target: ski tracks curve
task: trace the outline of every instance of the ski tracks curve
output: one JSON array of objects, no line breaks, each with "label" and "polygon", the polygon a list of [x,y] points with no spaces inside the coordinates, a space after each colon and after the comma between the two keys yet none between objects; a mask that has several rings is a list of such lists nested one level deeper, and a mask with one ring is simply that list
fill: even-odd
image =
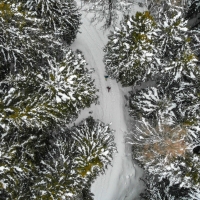
[{"label": "ski tracks curve", "polygon": [[[141,188],[139,181],[136,175],[135,168],[133,164],[132,159],[129,152],[127,153],[124,140],[124,135],[127,130],[124,114],[124,98],[121,86],[113,80],[109,79],[106,81],[104,77],[105,73],[105,67],[103,62],[103,58],[104,54],[103,49],[107,42],[107,38],[108,32],[104,32],[100,30],[100,26],[94,26],[89,22],[88,14],[82,20],[83,23],[80,30],[81,33],[78,34],[76,39],[71,48],[74,50],[78,49],[82,51],[88,64],[88,68],[95,68],[95,71],[92,76],[95,80],[96,87],[99,89],[99,97],[100,105],[93,105],[89,108],[86,109],[81,112],[79,117],[75,123],[78,123],[89,115],[88,113],[91,109],[93,111],[92,115],[95,119],[99,119],[105,123],[109,123],[112,122],[111,127],[115,132],[115,140],[117,147],[118,153],[115,154],[113,158],[112,166],[109,166],[105,173],[105,174],[99,176],[92,185],[91,190],[94,195],[94,200],[132,200],[137,197],[139,192]],[[112,91],[108,92],[106,86],[111,86],[111,90]]]}]

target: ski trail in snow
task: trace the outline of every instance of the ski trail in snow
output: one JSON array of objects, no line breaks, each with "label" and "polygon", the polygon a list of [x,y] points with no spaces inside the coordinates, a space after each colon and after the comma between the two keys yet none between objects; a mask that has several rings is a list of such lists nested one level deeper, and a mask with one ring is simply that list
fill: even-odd
[{"label": "ski trail in snow", "polygon": [[[115,154],[113,158],[112,166],[109,166],[105,173],[105,174],[99,176],[92,185],[91,190],[94,194],[94,200],[132,200],[137,198],[139,193],[142,191],[143,187],[139,179],[142,173],[140,169],[134,165],[131,156],[131,149],[126,146],[124,140],[124,133],[127,132],[127,128],[125,119],[124,104],[124,92],[120,85],[114,80],[109,79],[106,81],[104,77],[105,73],[105,67],[103,61],[104,54],[103,49],[107,42],[107,36],[109,32],[103,32],[99,27],[101,26],[93,26],[90,22],[90,17],[89,15],[83,15],[81,30],[71,48],[74,50],[78,49],[82,51],[88,64],[87,68],[94,68],[95,70],[92,76],[95,80],[96,87],[99,89],[99,97],[100,105],[93,105],[89,108],[87,108],[81,112],[75,123],[79,123],[83,119],[89,116],[88,112],[93,110],[92,116],[96,119],[98,119],[106,123],[112,122],[111,128],[115,130],[115,140],[117,147],[118,153]],[[107,90],[107,86],[111,87],[110,93]]]}]

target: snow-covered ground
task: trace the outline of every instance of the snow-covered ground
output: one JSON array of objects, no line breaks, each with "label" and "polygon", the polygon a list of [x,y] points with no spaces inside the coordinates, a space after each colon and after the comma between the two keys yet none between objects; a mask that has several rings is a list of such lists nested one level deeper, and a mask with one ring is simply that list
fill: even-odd
[{"label": "snow-covered ground", "polygon": [[[94,77],[96,86],[99,90],[99,105],[92,105],[92,107],[81,112],[79,117],[75,123],[79,123],[84,118],[90,116],[89,111],[93,111],[92,115],[95,119],[99,119],[105,123],[112,123],[111,128],[115,130],[115,140],[118,151],[114,156],[112,166],[109,166],[105,174],[99,176],[96,181],[92,185],[91,190],[94,194],[94,200],[134,200],[138,198],[138,194],[142,191],[143,187],[142,183],[139,180],[142,174],[142,170],[135,165],[132,160],[130,148],[125,144],[124,139],[125,133],[127,132],[128,116],[126,111],[125,113],[125,101],[124,94],[126,94],[128,90],[123,88],[114,80],[109,79],[106,81],[104,77],[105,73],[105,68],[103,62],[103,57],[104,55],[103,48],[107,42],[107,36],[110,31],[104,31],[100,29],[100,25],[93,26],[90,22],[90,15],[85,15],[83,12],[82,19],[82,25],[80,30],[81,32],[77,37],[72,47],[73,50],[80,49],[83,53],[88,64],[88,68],[94,68],[93,79]],[[133,12],[143,10],[144,8],[139,7],[138,4],[134,4]],[[112,87],[109,93],[106,88],[108,86]]]}]

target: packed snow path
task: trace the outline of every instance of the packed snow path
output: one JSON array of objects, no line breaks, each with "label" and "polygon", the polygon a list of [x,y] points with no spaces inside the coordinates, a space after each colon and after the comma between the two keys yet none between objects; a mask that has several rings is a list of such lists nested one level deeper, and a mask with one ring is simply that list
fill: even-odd
[{"label": "packed snow path", "polygon": [[[126,122],[127,118],[124,107],[124,89],[114,80],[109,79],[106,81],[104,77],[105,73],[105,67],[103,63],[103,57],[104,55],[103,48],[107,42],[107,36],[110,31],[104,32],[102,31],[99,26],[95,26],[90,23],[90,16],[83,13],[82,18],[82,25],[80,31],[81,31],[71,48],[74,50],[78,49],[82,51],[88,64],[87,68],[94,68],[93,78],[95,79],[95,83],[99,91],[99,105],[93,105],[88,109],[83,110],[75,123],[79,123],[84,118],[88,117],[91,110],[92,112],[92,116],[96,119],[98,119],[106,123],[112,122],[111,128],[115,130],[115,140],[117,147],[118,153],[115,154],[113,159],[112,166],[109,166],[104,175],[100,175],[92,185],[91,190],[94,194],[94,200],[131,200],[136,199],[143,188],[139,179],[141,176],[141,170],[133,164],[130,148],[125,145],[124,139],[124,135],[127,130]],[[106,87],[112,87],[109,93]]]}]

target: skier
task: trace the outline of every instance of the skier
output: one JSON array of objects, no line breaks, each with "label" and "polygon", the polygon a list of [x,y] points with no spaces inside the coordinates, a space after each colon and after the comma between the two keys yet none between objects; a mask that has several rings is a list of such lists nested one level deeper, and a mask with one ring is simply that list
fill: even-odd
[{"label": "skier", "polygon": [[106,81],[108,80],[106,79],[110,76],[106,75],[104,76]]},{"label": "skier", "polygon": [[110,91],[111,87],[107,86],[108,92]]}]

